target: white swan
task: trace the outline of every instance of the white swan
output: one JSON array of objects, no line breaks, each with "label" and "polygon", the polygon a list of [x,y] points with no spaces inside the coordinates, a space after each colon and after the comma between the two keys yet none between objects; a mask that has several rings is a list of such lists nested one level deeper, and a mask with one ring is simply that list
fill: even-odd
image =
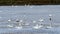
[{"label": "white swan", "polygon": [[17,29],[22,29],[22,26],[19,27],[19,26],[14,27]]},{"label": "white swan", "polygon": [[12,20],[9,19],[8,21],[10,22]]},{"label": "white swan", "polygon": [[37,29],[41,29],[39,28],[44,27],[40,25],[40,27],[38,24],[32,28]]},{"label": "white swan", "polygon": [[53,27],[51,26],[47,26],[46,29],[51,29]]},{"label": "white swan", "polygon": [[6,25],[9,27],[14,27],[11,25]]},{"label": "white swan", "polygon": [[39,19],[40,22],[43,22],[45,20],[43,19]]}]

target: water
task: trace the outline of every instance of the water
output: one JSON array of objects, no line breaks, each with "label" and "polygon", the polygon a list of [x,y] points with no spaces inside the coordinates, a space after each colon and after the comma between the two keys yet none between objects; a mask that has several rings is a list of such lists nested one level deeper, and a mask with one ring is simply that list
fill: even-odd
[{"label": "water", "polygon": [[[42,6],[34,6],[32,5],[32,6],[17,6],[17,7],[16,6],[13,6],[13,7],[12,6],[0,6],[0,34],[20,34],[21,33],[21,34],[60,34],[59,31],[60,31],[60,5],[42,5]],[[45,26],[43,28],[40,28],[40,29],[34,29],[32,28],[33,27],[33,25],[37,24],[37,23],[39,23],[39,19],[43,18],[45,20],[43,22],[40,22],[40,23],[43,23],[44,24],[43,26]],[[21,29],[14,28],[18,26],[18,23],[16,22],[16,20],[23,20],[24,22],[21,23],[27,23],[31,25],[26,25],[26,26],[23,25],[24,28]],[[45,28],[46,26],[49,26],[51,22],[53,23],[53,28],[50,28],[50,29]],[[50,17],[49,17],[49,14],[52,14],[52,17],[51,18],[52,18],[52,21],[49,20]],[[34,24],[34,23],[31,22],[36,21],[37,23]],[[13,27],[10,27],[8,25],[14,26]],[[10,18],[12,21],[8,21]],[[47,24],[45,25],[45,24]],[[20,26],[19,26],[20,27]]]}]

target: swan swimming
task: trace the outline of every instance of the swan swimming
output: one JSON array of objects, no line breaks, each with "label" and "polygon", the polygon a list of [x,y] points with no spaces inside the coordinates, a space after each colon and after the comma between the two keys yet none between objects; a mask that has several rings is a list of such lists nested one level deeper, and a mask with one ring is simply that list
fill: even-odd
[{"label": "swan swimming", "polygon": [[51,29],[53,27],[51,26],[48,26],[44,28],[48,29]]},{"label": "swan swimming", "polygon": [[19,26],[14,27],[17,29],[22,29],[22,26],[19,27]]},{"label": "swan swimming", "polygon": [[43,26],[40,25],[40,27],[38,24],[32,28],[37,29],[39,29],[43,27]]},{"label": "swan swimming", "polygon": [[9,19],[8,21],[10,22],[12,20]]},{"label": "swan swimming", "polygon": [[38,20],[41,22],[43,22],[45,20],[41,18],[41,19]]},{"label": "swan swimming", "polygon": [[6,25],[9,27],[14,27],[11,25]]}]

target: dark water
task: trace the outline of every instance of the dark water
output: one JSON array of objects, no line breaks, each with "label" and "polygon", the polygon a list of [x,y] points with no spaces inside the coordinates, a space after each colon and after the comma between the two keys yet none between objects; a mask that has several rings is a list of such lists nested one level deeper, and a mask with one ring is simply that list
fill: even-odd
[{"label": "dark water", "polygon": [[[46,29],[42,28],[37,30],[28,28],[22,29],[8,28],[9,27],[5,27],[10,24],[11,25],[15,25],[15,22],[13,22],[17,19],[21,19],[25,21],[23,22],[30,23],[32,23],[32,20],[38,21],[41,17],[42,19],[43,17],[44,21],[43,23],[49,24],[50,23],[49,18],[49,14],[52,14],[52,21],[50,21],[54,24],[55,23],[58,25],[60,25],[60,5],[43,5],[41,6],[0,6],[0,33],[3,34],[60,34],[59,32],[60,30],[60,26],[58,27],[54,27],[50,29]],[[13,20],[10,22],[8,22],[8,18],[9,19]],[[29,24],[31,25],[33,24]]]}]

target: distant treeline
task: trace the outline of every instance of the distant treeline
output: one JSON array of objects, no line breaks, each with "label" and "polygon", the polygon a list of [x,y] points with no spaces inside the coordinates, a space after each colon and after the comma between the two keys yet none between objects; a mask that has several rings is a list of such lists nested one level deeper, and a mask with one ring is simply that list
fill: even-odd
[{"label": "distant treeline", "polygon": [[26,5],[24,4],[29,5],[27,4],[32,5],[53,5],[60,4],[60,0],[0,0],[0,5]]}]

